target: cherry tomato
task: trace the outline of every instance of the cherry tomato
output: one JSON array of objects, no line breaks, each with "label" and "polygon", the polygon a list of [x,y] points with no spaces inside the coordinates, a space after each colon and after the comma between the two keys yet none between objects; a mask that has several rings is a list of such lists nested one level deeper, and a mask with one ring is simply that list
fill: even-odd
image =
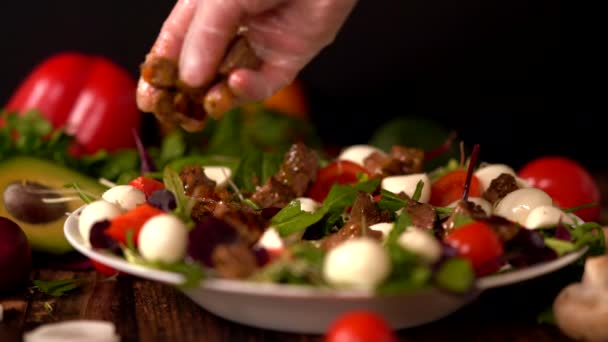
[{"label": "cherry tomato", "polygon": [[99,273],[103,275],[108,277],[113,276],[120,272],[106,265],[92,259],[90,259],[90,260],[92,264]]},{"label": "cherry tomato", "polygon": [[[446,206],[461,198],[463,194],[467,175],[467,170],[459,169],[447,173],[432,184],[431,193],[431,197],[429,203],[435,206]],[[469,197],[479,197],[481,194],[479,180],[474,176],[472,176],[471,183],[469,189]]]},{"label": "cherry tomato", "polygon": [[454,229],[443,239],[447,244],[457,249],[460,256],[469,259],[478,276],[482,276],[497,271],[500,267],[499,257],[504,254],[504,248],[497,234],[486,224],[482,222],[473,222]]},{"label": "cherry tomato", "polygon": [[336,319],[331,325],[325,335],[325,342],[392,342],[397,341],[397,337],[385,320],[374,312],[359,310],[346,313]]},{"label": "cherry tomato", "polygon": [[531,185],[544,191],[552,197],[556,205],[563,208],[571,208],[595,202],[599,205],[582,209],[576,211],[575,214],[585,221],[598,221],[600,214],[600,191],[597,184],[591,175],[584,167],[574,160],[565,157],[557,156],[548,156],[536,159],[523,166],[518,173],[519,177],[527,181]]},{"label": "cherry tomato", "polygon": [[141,176],[132,180],[129,184],[130,185],[140,190],[145,193],[147,199],[153,192],[165,188],[163,183],[154,179]]},{"label": "cherry tomato", "polygon": [[318,171],[315,182],[313,183],[308,192],[309,197],[321,203],[325,198],[334,184],[353,184],[357,182],[359,174],[366,174],[367,176],[371,176],[365,168],[353,162],[346,160],[339,160],[331,163]]}]

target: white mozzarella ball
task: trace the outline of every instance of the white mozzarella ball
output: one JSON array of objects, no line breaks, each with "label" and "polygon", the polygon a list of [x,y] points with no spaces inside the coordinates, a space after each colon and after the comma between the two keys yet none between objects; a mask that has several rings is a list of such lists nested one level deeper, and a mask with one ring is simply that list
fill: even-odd
[{"label": "white mozzarella ball", "polygon": [[534,209],[541,206],[549,205],[553,205],[552,199],[548,194],[541,190],[536,188],[523,188],[511,192],[498,202],[494,210],[494,214],[525,226],[528,215]]},{"label": "white mozzarella ball", "polygon": [[170,214],[159,214],[147,220],[140,231],[138,239],[138,250],[142,257],[148,261],[155,262],[161,262],[169,264],[177,262],[184,258],[186,252],[188,237],[188,230],[184,223],[176,217]]},{"label": "white mozzarella ball", "polygon": [[378,285],[387,278],[391,270],[391,265],[388,253],[379,242],[368,237],[361,237],[348,240],[329,251],[324,260],[323,271],[323,275],[325,279],[329,284],[340,287],[351,287],[361,289],[372,289]]},{"label": "white mozzarella ball", "polygon": [[431,194],[431,183],[430,179],[426,173],[419,173],[415,174],[394,176],[385,177],[382,181],[381,185],[382,189],[398,194],[398,193],[403,192],[411,197],[414,195],[418,182],[422,181],[424,185],[423,186],[419,202],[424,203],[429,201]]},{"label": "white mozzarella ball", "polygon": [[274,250],[281,249],[284,247],[284,242],[274,227],[268,227],[257,242],[257,245],[262,248]]},{"label": "white mozzarella ball", "polygon": [[490,164],[475,171],[474,174],[479,181],[482,192],[486,190],[490,185],[492,181],[504,173],[516,176],[515,172],[512,168],[507,165],[503,164]]},{"label": "white mozzarella ball", "polygon": [[301,210],[306,212],[313,213],[322,205],[313,199],[306,197],[300,197],[295,199],[300,202],[300,208]]},{"label": "white mozzarella ball", "polygon": [[97,222],[105,220],[111,220],[115,217],[123,213],[123,211],[116,205],[103,200],[100,200],[87,204],[80,213],[78,225],[80,234],[87,246],[90,246],[89,237],[90,239],[90,231],[93,225]]},{"label": "white mozzarella ball", "polygon": [[364,167],[364,160],[372,154],[372,153],[377,152],[386,155],[383,151],[375,147],[368,145],[353,145],[344,149],[338,157],[337,160],[346,160],[351,161],[360,165]]},{"label": "white mozzarella ball", "polygon": [[390,232],[393,228],[395,223],[391,222],[382,222],[369,226],[369,229],[371,229],[375,231],[378,231],[382,233],[382,239],[385,240]]},{"label": "white mozzarella ball", "polygon": [[438,240],[427,231],[413,226],[410,226],[400,235],[397,241],[401,247],[416,254],[429,263],[432,263],[440,259],[441,254],[441,246]]},{"label": "white mozzarella ball", "polygon": [[102,194],[102,198],[106,201],[118,205],[122,209],[126,211],[132,210],[139,205],[146,203],[146,197],[144,192],[130,185],[118,185],[109,189]]},{"label": "white mozzarella ball", "polygon": [[[481,207],[486,214],[486,215],[491,216],[492,214],[492,207],[491,203],[483,198],[479,197],[468,197],[468,201],[472,202]],[[460,200],[457,200],[448,205],[448,207],[452,208],[456,207]]]},{"label": "white mozzarella ball", "polygon": [[232,174],[232,172],[230,168],[222,166],[204,166],[203,169],[204,174],[210,179],[216,182],[216,185],[221,187],[226,185]]},{"label": "white mozzarella ball", "polygon": [[566,224],[574,224],[573,219],[560,209],[554,206],[550,205],[544,205],[535,208],[529,213],[525,222],[525,227],[531,229],[543,228],[552,227],[556,226],[560,221]]}]

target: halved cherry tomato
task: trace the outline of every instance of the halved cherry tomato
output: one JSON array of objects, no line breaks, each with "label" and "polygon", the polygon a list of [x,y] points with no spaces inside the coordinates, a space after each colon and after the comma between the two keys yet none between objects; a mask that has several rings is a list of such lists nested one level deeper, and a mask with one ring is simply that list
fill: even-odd
[{"label": "halved cherry tomato", "polygon": [[[446,206],[461,198],[463,194],[467,175],[467,170],[463,169],[459,169],[447,173],[432,184],[431,193],[431,197],[429,203],[435,206]],[[474,176],[472,176],[471,183],[469,189],[469,197],[478,197],[481,195],[480,190],[480,184],[478,179]]]},{"label": "halved cherry tomato", "polygon": [[325,337],[325,342],[365,342],[369,341],[378,342],[392,342],[397,341],[396,335],[386,321],[380,316],[374,312],[362,310],[358,310],[344,314],[334,321],[326,332]]},{"label": "halved cherry tomato", "polygon": [[139,233],[147,220],[154,216],[165,213],[162,210],[147,204],[143,204],[138,206],[134,209],[112,219],[110,226],[105,232],[105,234],[111,237],[118,242],[127,243],[127,233],[130,229],[133,233],[133,243],[137,245]]},{"label": "halved cherry tomato", "polygon": [[331,163],[318,171],[315,182],[313,183],[308,192],[308,196],[318,202],[322,202],[325,198],[334,184],[354,184],[358,182],[358,175],[363,174],[371,176],[365,168],[353,162],[346,160],[338,160]]},{"label": "halved cherry tomato", "polygon": [[531,161],[522,167],[518,174],[523,179],[531,185],[544,191],[552,197],[556,205],[562,208],[570,208],[592,203],[597,203],[597,206],[577,210],[575,214],[585,221],[597,221],[600,216],[600,191],[598,186],[591,174],[579,163],[571,159],[558,156],[547,156]]},{"label": "halved cherry tomato", "polygon": [[457,249],[460,256],[466,258],[470,261],[478,276],[486,275],[497,271],[501,265],[499,259],[504,253],[504,249],[499,237],[486,223],[476,221],[462,226],[455,229],[446,236],[444,240],[447,244]]},{"label": "halved cherry tomato", "polygon": [[154,192],[161,189],[164,189],[165,187],[163,183],[154,179],[142,176],[132,179],[132,181],[128,184],[144,192],[147,198]]},{"label": "halved cherry tomato", "polygon": [[106,265],[92,259],[90,259],[90,260],[92,264],[99,273],[103,275],[108,277],[116,275],[116,274],[120,272]]}]

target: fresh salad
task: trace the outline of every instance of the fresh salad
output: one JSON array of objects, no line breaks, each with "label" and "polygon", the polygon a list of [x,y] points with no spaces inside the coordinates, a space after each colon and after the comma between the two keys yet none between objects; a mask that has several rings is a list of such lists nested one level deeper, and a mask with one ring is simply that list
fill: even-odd
[{"label": "fresh salad", "polygon": [[79,214],[79,230],[85,242],[95,249],[119,256],[129,262],[185,274],[186,285],[197,285],[202,278],[220,278],[344,289],[363,289],[385,294],[434,287],[457,293],[466,293],[474,286],[476,278],[509,271],[552,260],[588,245],[588,254],[602,254],[605,248],[601,225],[584,221],[571,213],[581,208],[559,208],[549,194],[521,179],[509,165],[479,162],[479,146],[475,146],[469,158],[461,157],[433,170],[424,171],[428,153],[421,149],[394,144],[388,152],[367,144],[345,147],[336,158],[327,158],[315,148],[296,141],[283,155],[251,150],[235,163],[223,163],[222,158],[196,159],[169,164],[157,171],[149,162],[144,173],[125,184],[108,184],[109,189],[98,197],[82,193],[88,203]]}]

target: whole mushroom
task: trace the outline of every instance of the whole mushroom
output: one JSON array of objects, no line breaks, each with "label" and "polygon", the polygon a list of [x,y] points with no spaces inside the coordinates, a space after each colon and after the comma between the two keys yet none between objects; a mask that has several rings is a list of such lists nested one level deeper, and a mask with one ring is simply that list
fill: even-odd
[{"label": "whole mushroom", "polygon": [[563,333],[576,340],[591,341],[608,341],[608,255],[588,257],[585,263],[585,268],[582,282],[569,285],[560,292],[554,301],[553,308],[557,324]]}]

